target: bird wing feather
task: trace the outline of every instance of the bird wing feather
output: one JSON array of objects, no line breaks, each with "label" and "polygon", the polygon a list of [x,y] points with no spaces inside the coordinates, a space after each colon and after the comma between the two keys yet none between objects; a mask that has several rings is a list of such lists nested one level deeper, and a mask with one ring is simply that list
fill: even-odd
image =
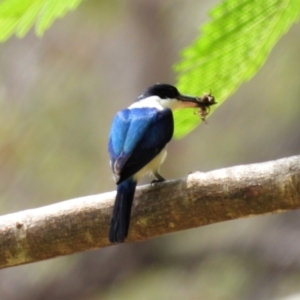
[{"label": "bird wing feather", "polygon": [[165,146],[173,136],[174,126],[172,111],[168,108],[161,110],[145,108],[136,108],[132,109],[126,109],[119,112],[114,119],[109,140],[109,150],[111,161],[111,166],[116,178],[118,184],[125,180],[133,175],[150,162]]}]

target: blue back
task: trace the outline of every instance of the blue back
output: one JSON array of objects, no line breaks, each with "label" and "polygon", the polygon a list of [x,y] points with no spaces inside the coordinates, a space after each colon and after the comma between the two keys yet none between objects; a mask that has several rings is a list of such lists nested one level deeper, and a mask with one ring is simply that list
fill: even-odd
[{"label": "blue back", "polygon": [[120,183],[133,175],[153,159],[165,146],[169,142],[173,135],[174,125],[172,112],[170,109],[158,110],[155,108],[135,108],[131,109],[125,109],[117,113],[113,121],[110,134],[108,149],[110,156],[112,169],[114,173],[119,179],[117,183]]}]

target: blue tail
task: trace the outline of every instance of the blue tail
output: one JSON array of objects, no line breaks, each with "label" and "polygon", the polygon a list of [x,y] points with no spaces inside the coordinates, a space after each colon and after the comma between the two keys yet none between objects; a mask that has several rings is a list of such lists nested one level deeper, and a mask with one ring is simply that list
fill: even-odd
[{"label": "blue tail", "polygon": [[137,182],[130,178],[117,185],[117,193],[113,210],[109,234],[109,241],[112,243],[120,242],[124,242],[126,236],[127,238],[130,221],[130,217],[132,204],[136,187]]}]

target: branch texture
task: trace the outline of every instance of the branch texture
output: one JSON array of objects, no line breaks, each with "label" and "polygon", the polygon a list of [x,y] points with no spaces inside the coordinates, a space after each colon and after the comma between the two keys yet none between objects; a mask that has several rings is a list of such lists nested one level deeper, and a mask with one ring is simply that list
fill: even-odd
[{"label": "branch texture", "polygon": [[[205,173],[198,172],[190,174],[186,178],[160,183],[154,186],[149,185],[140,187],[136,190],[128,242],[142,241],[160,235],[223,221],[262,214],[281,212],[300,208],[300,155],[269,162],[232,167]],[[0,268],[23,264],[97,248],[110,245],[107,238],[111,212],[114,201],[115,192],[112,192],[69,200],[52,205],[11,214],[0,217]]]}]

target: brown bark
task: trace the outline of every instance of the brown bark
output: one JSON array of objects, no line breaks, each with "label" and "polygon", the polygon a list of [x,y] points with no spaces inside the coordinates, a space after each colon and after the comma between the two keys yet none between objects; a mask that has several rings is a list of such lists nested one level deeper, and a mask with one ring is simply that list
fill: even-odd
[{"label": "brown bark", "polygon": [[[130,233],[127,241],[132,242],[144,240],[160,235],[213,223],[250,216],[271,213],[276,213],[300,208],[300,156],[296,156],[264,163],[240,166],[203,173],[197,172],[189,175],[185,178],[161,183],[154,186],[142,186],[137,189],[133,207]],[[108,246],[107,235],[111,211],[114,200],[115,192],[89,196],[62,202],[48,206],[24,211],[0,217],[0,268],[8,267],[87,250]]]}]

